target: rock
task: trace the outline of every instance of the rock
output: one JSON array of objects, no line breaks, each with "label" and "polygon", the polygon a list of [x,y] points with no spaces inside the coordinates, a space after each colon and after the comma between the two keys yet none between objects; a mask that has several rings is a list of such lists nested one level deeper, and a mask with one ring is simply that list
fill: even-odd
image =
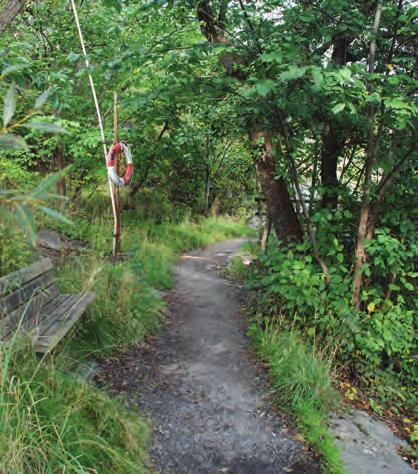
[{"label": "rock", "polygon": [[62,242],[60,235],[56,232],[52,230],[46,229],[41,229],[38,234],[38,239],[37,246],[57,251],[61,251],[63,247]]},{"label": "rock", "polygon": [[375,474],[387,472],[389,474],[414,474],[416,471],[406,463],[397,451],[398,446],[406,446],[405,442],[394,435],[386,425],[367,413],[355,408],[352,412],[339,417],[335,416],[331,416],[331,430],[335,437],[335,444],[339,447],[343,464],[348,473]]}]

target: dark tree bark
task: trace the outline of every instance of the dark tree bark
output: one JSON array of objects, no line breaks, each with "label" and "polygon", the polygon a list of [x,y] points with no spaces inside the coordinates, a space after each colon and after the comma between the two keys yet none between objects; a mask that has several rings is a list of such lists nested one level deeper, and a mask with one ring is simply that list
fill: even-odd
[{"label": "dark tree bark", "polygon": [[256,160],[256,170],[258,179],[266,201],[268,218],[272,221],[278,239],[284,242],[303,240],[303,233],[295,210],[288,192],[286,184],[283,178],[275,179],[276,173],[276,162],[270,137],[263,131],[255,131],[250,134],[250,138],[253,146],[260,147],[258,144],[261,138],[264,143],[261,148],[260,153]]},{"label": "dark tree bark", "polygon": [[[340,127],[336,126],[332,122],[328,122],[324,126],[322,133],[321,173],[321,182],[323,189],[323,195],[321,204],[322,208],[330,207],[335,210],[338,204],[339,188],[339,181],[337,175],[338,160],[344,148],[345,142],[345,138]],[[348,46],[350,41],[345,34],[341,34],[333,39],[333,51],[331,60],[335,65],[340,66],[345,65],[349,59],[348,54]]]},{"label": "dark tree bark", "polygon": [[2,34],[13,20],[22,10],[27,0],[9,0],[5,7],[0,13],[0,34]]}]

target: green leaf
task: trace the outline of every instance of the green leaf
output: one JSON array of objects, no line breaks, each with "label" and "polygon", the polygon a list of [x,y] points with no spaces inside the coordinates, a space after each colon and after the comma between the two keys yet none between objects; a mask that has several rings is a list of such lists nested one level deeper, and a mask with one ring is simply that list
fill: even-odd
[{"label": "green leaf", "polygon": [[15,217],[19,225],[24,232],[26,232],[32,245],[35,245],[37,240],[37,235],[32,213],[28,207],[24,205],[17,205],[16,210]]},{"label": "green leaf", "polygon": [[46,89],[42,94],[38,96],[35,102],[35,109],[39,109],[40,108],[44,105],[48,98],[50,94],[51,90],[50,89]]},{"label": "green leaf", "polygon": [[24,125],[26,127],[34,130],[38,130],[42,132],[49,133],[68,133],[66,129],[61,126],[60,125],[49,122],[35,121],[31,121]]},{"label": "green leaf", "polygon": [[75,62],[80,58],[80,54],[72,52],[68,54],[67,59],[71,62]]},{"label": "green leaf", "polygon": [[384,102],[386,107],[388,107],[394,109],[400,110],[405,109],[409,109],[408,104],[401,100],[394,98],[392,99],[386,99]]},{"label": "green leaf", "polygon": [[312,77],[313,87],[312,85],[313,90],[317,92],[318,91],[320,90],[324,80],[323,76],[321,72],[318,68],[316,68],[312,70]]},{"label": "green leaf", "polygon": [[17,98],[16,93],[16,87],[14,82],[12,82],[8,90],[7,94],[5,98],[3,112],[3,124],[6,128],[14,114],[16,107],[16,102]]},{"label": "green leaf", "polygon": [[114,8],[119,12],[121,11],[121,7],[120,0],[103,0],[103,2],[104,6],[112,8],[112,7]]},{"label": "green leaf", "polygon": [[66,216],[59,212],[46,206],[40,205],[39,208],[41,210],[47,215],[53,218],[53,219],[61,221],[67,224],[72,224],[72,221],[66,217]]},{"label": "green leaf", "polygon": [[265,53],[260,56],[260,59],[264,62],[268,63],[275,62],[280,64],[282,61],[282,54],[278,51],[273,51],[275,52]]},{"label": "green leaf", "polygon": [[35,189],[30,192],[30,196],[37,197],[41,197],[45,191],[52,187],[62,176],[64,173],[64,171],[61,171],[50,175],[43,179]]},{"label": "green leaf", "polygon": [[331,109],[334,114],[337,114],[341,112],[345,108],[346,104],[344,103],[338,103]]},{"label": "green leaf", "polygon": [[272,80],[269,79],[265,80],[260,80],[256,82],[256,90],[258,94],[264,97],[265,96],[274,90],[276,83]]},{"label": "green leaf", "polygon": [[28,146],[25,140],[21,137],[17,135],[11,133],[7,133],[7,134],[0,135],[0,149],[26,149],[29,147]]},{"label": "green leaf", "polygon": [[5,67],[1,73],[1,76],[4,77],[13,72],[18,71],[26,67],[26,65],[24,64],[15,64],[17,65],[12,65]]},{"label": "green leaf", "polygon": [[307,69],[306,67],[298,67],[291,65],[293,66],[289,66],[288,70],[283,72],[279,75],[280,80],[285,81],[285,82],[297,79],[303,76],[305,73]]}]

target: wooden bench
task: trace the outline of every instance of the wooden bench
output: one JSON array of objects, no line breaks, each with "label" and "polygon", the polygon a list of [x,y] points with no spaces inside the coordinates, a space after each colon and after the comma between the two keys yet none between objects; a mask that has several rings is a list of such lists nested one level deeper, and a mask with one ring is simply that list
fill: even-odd
[{"label": "wooden bench", "polygon": [[0,338],[7,341],[16,330],[25,330],[32,338],[36,352],[45,353],[53,349],[60,340],[71,328],[95,298],[94,293],[89,292],[81,294],[60,294],[55,282],[52,262],[50,258],[43,258],[28,267],[0,278]]}]

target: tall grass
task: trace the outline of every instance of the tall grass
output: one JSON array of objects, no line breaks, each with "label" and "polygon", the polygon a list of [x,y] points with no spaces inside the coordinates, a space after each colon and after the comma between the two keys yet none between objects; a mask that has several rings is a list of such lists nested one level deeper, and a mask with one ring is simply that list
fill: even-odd
[{"label": "tall grass", "polygon": [[338,406],[338,393],[332,388],[330,373],[330,365],[322,355],[300,338],[297,333],[281,326],[279,322],[273,322],[266,319],[261,322],[255,319],[250,326],[249,334],[260,357],[268,363],[276,398],[279,406],[295,418],[300,431],[306,439],[322,457],[322,467],[324,473],[335,474],[344,474],[338,449],[333,443],[333,438],[326,425],[327,415],[329,410]]},{"label": "tall grass", "polygon": [[138,416],[128,412],[119,404],[75,376],[60,370],[60,361],[50,356],[40,361],[33,352],[29,344],[25,344],[20,340],[10,346],[0,345],[0,472],[9,473],[51,473],[64,472],[85,473],[90,472],[135,473],[148,473],[145,445],[148,435],[146,426]]}]

